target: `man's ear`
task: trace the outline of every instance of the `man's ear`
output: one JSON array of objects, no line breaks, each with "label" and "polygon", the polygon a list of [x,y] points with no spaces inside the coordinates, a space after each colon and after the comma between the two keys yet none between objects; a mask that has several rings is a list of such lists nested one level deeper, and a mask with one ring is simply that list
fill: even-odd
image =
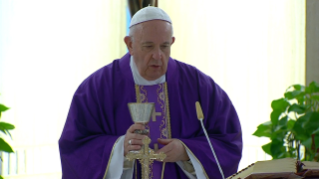
[{"label": "man's ear", "polygon": [[175,41],[175,37],[172,37],[172,41],[171,45],[173,45]]},{"label": "man's ear", "polygon": [[132,44],[133,43],[131,37],[130,36],[126,36],[124,39],[124,41],[127,47],[130,54],[133,55],[132,52],[133,51]]}]

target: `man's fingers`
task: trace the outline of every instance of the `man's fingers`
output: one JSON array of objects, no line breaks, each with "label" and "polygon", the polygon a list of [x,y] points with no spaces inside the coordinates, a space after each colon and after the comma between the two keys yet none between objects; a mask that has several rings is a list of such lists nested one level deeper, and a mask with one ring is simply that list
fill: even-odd
[{"label": "man's fingers", "polygon": [[164,154],[168,153],[172,150],[171,146],[167,145],[157,151],[156,153],[158,153],[163,152]]},{"label": "man's fingers", "polygon": [[166,146],[163,147],[159,150],[156,152],[158,153],[162,152],[166,154],[167,153],[173,149],[173,146],[169,144],[174,140],[172,139],[158,139],[157,141],[161,144]]},{"label": "man's fingers", "polygon": [[141,146],[139,145],[129,145],[128,148],[129,151],[131,151],[134,150],[132,151],[136,150],[140,150],[141,148]]},{"label": "man's fingers", "polygon": [[162,139],[158,138],[157,140],[160,144],[165,145],[166,145],[173,141],[173,139]]},{"label": "man's fingers", "polygon": [[142,124],[137,123],[132,125],[131,125],[129,129],[127,130],[131,133],[134,133],[135,130],[144,130],[145,128],[146,127]]},{"label": "man's fingers", "polygon": [[162,161],[165,162],[172,162],[172,156],[173,158],[172,153],[171,151],[167,153],[164,154],[166,154],[166,158]]},{"label": "man's fingers", "polygon": [[135,134],[135,133],[131,135],[131,138],[136,139],[137,139],[141,140],[145,138],[147,136],[140,134]]},{"label": "man's fingers", "polygon": [[[166,158],[161,162],[172,162],[173,152],[171,151],[166,152],[168,153],[163,153],[166,154]],[[161,160],[156,160],[159,161]]]},{"label": "man's fingers", "polygon": [[[130,139],[128,142],[129,145],[139,145],[143,145],[143,143],[141,139],[133,138],[135,139]],[[146,136],[142,136],[142,140],[144,137]],[[131,141],[130,144],[129,143],[129,141]]]},{"label": "man's fingers", "polygon": [[143,145],[142,140],[145,136],[145,135],[134,133],[135,130],[144,130],[145,128],[146,127],[142,124],[138,123],[134,124],[132,124],[127,130],[125,135],[124,144],[124,155],[126,155],[128,151],[135,150],[140,150],[142,145]]}]

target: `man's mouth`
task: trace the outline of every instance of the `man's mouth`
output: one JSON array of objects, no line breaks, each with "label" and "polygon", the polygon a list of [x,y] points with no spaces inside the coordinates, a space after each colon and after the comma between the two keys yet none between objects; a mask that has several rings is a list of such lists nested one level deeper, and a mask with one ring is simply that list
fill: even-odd
[{"label": "man's mouth", "polygon": [[157,65],[151,65],[152,68],[159,68],[161,66]]}]

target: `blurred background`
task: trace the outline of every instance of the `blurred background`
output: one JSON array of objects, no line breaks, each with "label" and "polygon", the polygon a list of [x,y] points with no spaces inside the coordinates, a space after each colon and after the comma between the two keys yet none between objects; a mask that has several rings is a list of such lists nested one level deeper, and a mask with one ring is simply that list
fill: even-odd
[{"label": "blurred background", "polygon": [[[1,174],[8,179],[31,179],[43,178],[54,179],[61,178],[61,167],[58,146],[58,140],[62,132],[73,94],[82,81],[93,72],[125,54],[127,50],[122,38],[128,33],[127,26],[130,19],[127,0],[96,0],[92,1],[76,0],[30,0],[26,1],[0,0],[0,102],[11,108],[2,115],[1,120],[14,124],[17,128],[12,131],[12,141],[8,136],[3,136],[11,145],[16,152],[11,154],[2,153]],[[239,115],[242,127],[244,144],[243,155],[239,170],[254,162],[271,158],[264,153],[261,146],[267,143],[268,139],[258,138],[252,135],[259,124],[269,120],[271,109],[270,104],[272,100],[282,97],[287,87],[293,84],[306,84],[306,0],[231,0],[227,1],[213,0],[159,0],[158,6],[168,13],[172,19],[176,39],[171,56],[176,59],[193,65],[210,76],[228,93]]]}]

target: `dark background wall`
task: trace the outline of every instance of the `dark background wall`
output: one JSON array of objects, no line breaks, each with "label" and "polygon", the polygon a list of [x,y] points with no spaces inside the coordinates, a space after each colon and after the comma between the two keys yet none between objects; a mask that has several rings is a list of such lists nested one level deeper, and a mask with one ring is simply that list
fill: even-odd
[{"label": "dark background wall", "polygon": [[319,84],[319,0],[306,0],[306,84],[308,85],[311,81],[315,81]]}]

